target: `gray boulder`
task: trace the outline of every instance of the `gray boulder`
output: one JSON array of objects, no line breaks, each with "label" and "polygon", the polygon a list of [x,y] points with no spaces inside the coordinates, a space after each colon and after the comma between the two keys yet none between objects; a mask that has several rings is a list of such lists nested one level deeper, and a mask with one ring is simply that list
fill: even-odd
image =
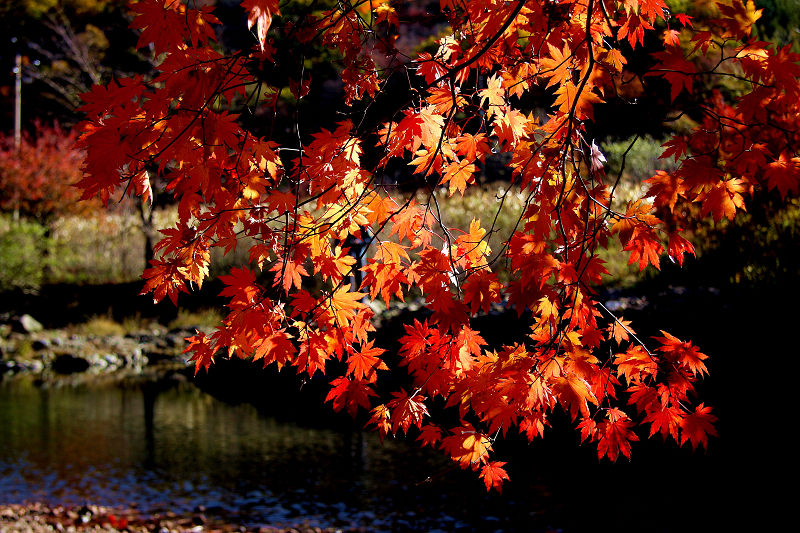
[{"label": "gray boulder", "polygon": [[43,325],[30,315],[25,314],[12,321],[12,327],[17,331],[21,333],[35,333],[43,330],[44,329]]}]

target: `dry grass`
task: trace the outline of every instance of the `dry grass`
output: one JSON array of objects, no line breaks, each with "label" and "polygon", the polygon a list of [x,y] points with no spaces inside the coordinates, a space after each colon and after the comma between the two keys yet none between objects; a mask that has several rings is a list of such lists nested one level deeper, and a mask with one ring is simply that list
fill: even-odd
[{"label": "dry grass", "polygon": [[178,316],[167,325],[171,329],[183,329],[196,327],[203,328],[209,328],[220,324],[223,317],[221,313],[218,309],[207,308],[195,311],[189,311],[182,309],[178,311]]},{"label": "dry grass", "polygon": [[94,316],[77,328],[79,333],[83,335],[89,335],[101,337],[112,336],[120,336],[130,332],[123,325],[115,321],[111,318],[107,316]]},{"label": "dry grass", "polygon": [[[145,267],[144,254],[145,241],[141,220],[135,212],[102,212],[93,217],[66,217],[57,221],[53,227],[51,250],[53,268],[48,276],[50,282],[87,282],[92,283],[132,281],[140,277]],[[177,220],[177,213],[174,208],[158,209],[154,214],[156,228],[162,229],[171,225]]]}]

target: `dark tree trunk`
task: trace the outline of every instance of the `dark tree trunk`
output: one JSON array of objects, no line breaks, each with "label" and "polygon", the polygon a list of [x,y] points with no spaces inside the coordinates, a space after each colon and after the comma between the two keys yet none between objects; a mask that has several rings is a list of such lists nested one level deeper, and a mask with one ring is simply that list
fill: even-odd
[{"label": "dark tree trunk", "polygon": [[142,223],[142,230],[145,240],[144,253],[145,267],[149,267],[151,262],[154,258],[154,244],[157,237],[157,232],[153,224],[153,211],[152,207],[146,206],[141,202],[137,202],[137,205]]}]

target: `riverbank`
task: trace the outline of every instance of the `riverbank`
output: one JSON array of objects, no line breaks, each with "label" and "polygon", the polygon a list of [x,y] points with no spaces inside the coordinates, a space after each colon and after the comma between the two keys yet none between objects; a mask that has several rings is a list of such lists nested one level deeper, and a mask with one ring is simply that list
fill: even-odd
[{"label": "riverbank", "polygon": [[86,323],[60,328],[45,328],[34,315],[25,314],[0,316],[0,380],[19,375],[34,375],[43,383],[75,384],[111,382],[175,380],[187,381],[186,361],[182,352],[186,343],[185,338],[192,335],[201,324],[169,328],[154,322],[125,327],[102,316]]},{"label": "riverbank", "polygon": [[201,509],[189,515],[179,515],[170,512],[142,515],[135,508],[119,509],[93,505],[85,505],[79,508],[60,506],[52,506],[37,503],[25,505],[0,505],[0,530],[4,533],[43,533],[47,532],[82,533],[149,533],[154,532],[165,533],[357,533],[365,529],[318,528],[299,524],[293,527],[276,527],[268,526],[246,527],[233,521],[228,521],[217,518],[208,518]]},{"label": "riverbank", "polygon": [[[548,429],[548,437],[526,453],[547,458],[547,464],[559,465],[557,474],[543,476],[548,466],[538,463],[528,472],[517,456],[510,459],[512,480],[502,498],[516,498],[526,510],[536,504],[550,510],[561,509],[552,523],[561,525],[583,520],[584,506],[565,502],[589,502],[594,512],[606,512],[620,501],[636,502],[614,516],[622,531],[641,529],[650,516],[659,516],[663,531],[677,530],[677,524],[689,531],[710,531],[729,506],[753,510],[748,491],[735,488],[764,485],[760,473],[783,467],[783,440],[776,412],[742,392],[741,385],[752,382],[754,358],[763,363],[779,362],[796,367],[794,359],[780,356],[789,352],[783,332],[792,331],[794,316],[779,309],[775,302],[792,301],[797,289],[785,287],[747,291],[725,286],[718,289],[653,284],[633,290],[605,292],[603,305],[636,324],[637,333],[644,339],[662,329],[696,343],[710,358],[711,375],[704,381],[700,395],[719,415],[720,439],[711,439],[709,452],[661,444],[656,437],[635,446],[633,462],[597,463],[593,450],[579,448],[573,434]],[[166,410],[176,399],[160,387],[149,387],[140,395],[127,388],[109,400],[108,417],[95,425],[111,427],[110,437],[98,438],[92,433],[92,443],[108,443],[108,460],[98,461],[84,457],[85,430],[98,414],[93,411],[79,425],[81,439],[75,433],[75,456],[68,462],[86,464],[92,473],[119,457],[132,457],[150,470],[154,461],[165,469],[186,457],[186,468],[169,475],[181,481],[200,464],[237,467],[231,479],[247,479],[256,471],[255,483],[273,488],[285,478],[303,476],[272,495],[249,498],[257,506],[285,505],[288,495],[295,495],[300,508],[288,520],[299,520],[318,511],[303,504],[315,498],[297,489],[313,487],[323,475],[331,477],[325,516],[335,516],[342,487],[366,487],[342,507],[342,514],[391,475],[371,473],[375,465],[389,459],[364,459],[360,446],[328,433],[303,450],[287,449],[286,440],[307,430],[294,427],[270,441],[266,435],[241,429],[242,414],[210,418],[216,408],[200,398],[182,411]],[[293,369],[284,370],[286,388],[276,381],[277,370],[246,367],[244,361],[223,362],[192,380],[193,367],[187,367],[179,341],[194,332],[161,325],[158,329],[133,331],[120,335],[97,335],[66,328],[49,328],[27,333],[13,331],[0,337],[3,342],[27,341],[32,349],[30,360],[41,360],[42,369],[17,373],[45,386],[31,388],[31,394],[13,407],[19,412],[20,434],[42,437],[40,442],[19,448],[42,450],[41,472],[52,472],[51,457],[65,455],[64,431],[59,422],[76,418],[61,394],[67,389],[53,384],[90,384],[98,380],[185,380],[187,389],[200,396],[194,385],[234,404],[245,403],[274,406],[269,415],[296,421],[323,410],[327,379],[316,379],[301,384]],[[219,527],[191,522],[194,513],[185,514],[197,505],[230,500],[198,490],[196,484],[181,490],[196,492],[197,498],[175,514],[158,515],[149,507],[142,528],[128,531],[162,531],[146,528],[155,518],[176,520],[174,531],[260,531],[244,528],[235,520],[223,521]],[[23,508],[0,523],[0,531],[59,531],[47,522],[50,511],[40,513]],[[58,374],[49,363],[57,359],[57,352],[79,355],[91,364],[82,372]],[[122,346],[120,361],[135,361],[128,349],[141,348],[141,365],[103,366],[98,357]],[[544,477],[539,484],[555,495],[550,499],[528,497],[519,482],[536,474]],[[414,315],[410,313],[382,323],[378,337],[385,343]],[[503,318],[503,327],[497,327],[496,318],[481,317],[475,321],[489,335],[508,336],[509,322]],[[581,479],[587,488],[600,478],[608,488],[603,497],[561,479]],[[114,502],[99,496],[87,496],[87,501],[125,506],[132,496],[125,489]],[[417,501],[402,508],[430,517],[430,508]],[[121,423],[128,420],[143,432],[139,443]],[[32,431],[22,424],[38,416],[42,419],[42,431]],[[207,442],[225,443],[222,451],[203,455]],[[76,531],[118,531],[109,523],[93,523],[98,529],[72,529]],[[6,343],[6,362],[18,359],[18,347]],[[246,444],[231,445],[228,437],[236,432],[246,436]],[[309,466],[310,458],[322,456],[322,450],[332,451],[319,466]],[[201,485],[213,491],[219,486],[218,478],[209,476]],[[743,431],[744,424],[753,420],[763,421],[758,431]],[[160,444],[181,450],[180,455],[163,456]],[[65,502],[61,499],[34,495],[30,501]],[[685,501],[703,502],[691,512],[681,507]],[[450,487],[435,492],[458,502]],[[291,464],[273,464],[277,455],[293,458]],[[204,430],[187,439],[190,423]],[[351,471],[372,477],[365,483],[357,476],[350,480]],[[481,493],[482,486],[465,484],[465,490]],[[227,453],[240,448],[248,461]],[[138,447],[123,453],[119,447],[136,443]],[[219,428],[212,438],[205,434],[206,428]],[[392,454],[391,461],[399,461],[407,452]],[[425,489],[408,482],[414,494]],[[79,353],[81,343],[95,347]],[[61,440],[47,449],[53,435]],[[563,474],[567,463],[575,476]],[[526,531],[545,531],[546,524]],[[107,405],[94,399],[86,405]],[[199,406],[205,406],[202,419],[198,417]],[[317,524],[328,526],[339,522],[322,521]],[[639,509],[639,514],[631,518],[631,509]],[[253,443],[267,445],[254,451]],[[152,477],[141,477],[152,487]],[[131,415],[141,409],[139,420]],[[381,508],[381,516],[393,511]],[[696,527],[684,527],[691,519]],[[394,502],[395,495],[381,499]],[[272,528],[263,531],[292,531]],[[276,523],[270,516],[263,522]]]}]

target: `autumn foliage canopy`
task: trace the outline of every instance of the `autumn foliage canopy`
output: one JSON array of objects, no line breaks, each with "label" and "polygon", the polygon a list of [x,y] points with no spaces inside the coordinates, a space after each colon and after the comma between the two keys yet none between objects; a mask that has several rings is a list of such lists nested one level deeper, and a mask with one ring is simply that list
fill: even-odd
[{"label": "autumn foliage canopy", "polygon": [[[150,202],[155,176],[175,196],[181,220],[163,233],[155,259],[143,275],[156,302],[203,285],[213,246],[229,251],[247,236],[251,264],[223,276],[228,315],[215,330],[192,336],[187,350],[199,371],[220,357],[243,358],[330,380],[327,399],[337,411],[370,413],[369,425],[386,434],[409,433],[449,454],[461,467],[477,470],[488,488],[500,488],[507,474],[491,450],[496,437],[517,430],[532,440],[542,435],[554,410],[568,413],[584,441],[595,443],[600,457],[631,456],[631,442],[656,434],[698,448],[716,434],[712,409],[694,396],[695,382],[706,374],[705,355],[694,345],[667,332],[648,340],[595,299],[595,289],[606,272],[597,252],[617,238],[632,264],[658,268],[665,257],[680,264],[695,249],[682,233],[687,207],[717,220],[735,217],[756,189],[795,196],[800,182],[800,58],[789,50],[755,40],[750,33],[760,14],[751,1],[719,0],[702,20],[671,12],[663,0],[442,0],[434,19],[438,39],[420,53],[406,46],[412,1],[348,0],[289,16],[276,0],[243,0],[243,17],[252,34],[252,48],[224,53],[216,41],[218,21],[211,8],[192,9],[177,0],[142,0],[131,5],[141,48],[150,49],[159,66],[151,78],[118,79],[84,94],[81,144],[88,154],[81,183],[85,198],[131,194]],[[664,146],[662,158],[674,158],[676,170],[652,175],[645,196],[618,210],[611,205],[619,176],[606,175],[605,158],[591,134],[596,109],[612,102],[633,104],[646,91],[661,91],[672,120],[689,113],[694,127],[678,131]],[[303,50],[327,52],[339,75],[341,98],[338,123],[304,132],[297,121],[288,136],[271,135],[278,109],[298,109],[315,82],[305,72]],[[453,227],[438,208],[441,196],[465,195],[486,174],[490,158],[510,168],[511,186],[525,196],[525,208],[514,227],[496,227],[502,196],[464,227]],[[390,307],[410,296],[423,298],[428,314],[408,325],[397,355],[375,346],[372,299]],[[501,304],[530,319],[527,334],[490,348],[470,320]],[[410,375],[409,386],[384,393],[377,382],[394,371]],[[406,84],[401,96],[381,97],[400,78]],[[501,249],[490,249],[487,238],[497,232],[505,236]],[[415,178],[420,187],[415,195],[396,185]],[[433,403],[452,412],[441,421],[434,416]],[[738,82],[738,95],[719,88],[730,79]],[[370,244],[357,255],[350,249],[357,238]],[[284,85],[274,84],[276,68],[284,74]],[[689,99],[701,86],[709,97]]]}]

